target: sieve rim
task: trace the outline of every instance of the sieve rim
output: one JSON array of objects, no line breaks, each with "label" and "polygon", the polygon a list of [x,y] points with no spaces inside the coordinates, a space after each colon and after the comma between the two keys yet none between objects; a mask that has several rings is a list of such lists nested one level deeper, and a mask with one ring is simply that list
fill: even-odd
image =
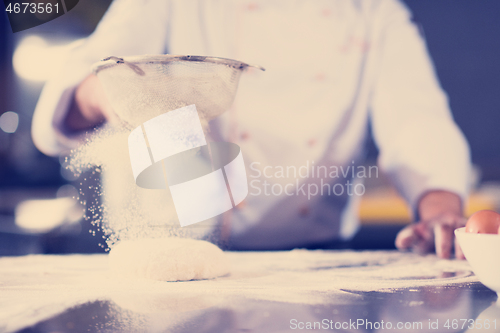
[{"label": "sieve rim", "polygon": [[224,65],[237,69],[243,70],[248,67],[259,69],[265,71],[263,67],[255,65],[251,65],[246,63],[231,59],[218,57],[189,55],[179,55],[164,54],[160,55],[150,55],[132,56],[122,57],[110,56],[105,58],[98,62],[93,64],[91,68],[92,73],[95,74],[105,69],[116,66],[123,63],[127,64],[135,70],[142,72],[142,71],[139,67],[133,65],[143,64],[165,63],[179,61],[207,62]]}]

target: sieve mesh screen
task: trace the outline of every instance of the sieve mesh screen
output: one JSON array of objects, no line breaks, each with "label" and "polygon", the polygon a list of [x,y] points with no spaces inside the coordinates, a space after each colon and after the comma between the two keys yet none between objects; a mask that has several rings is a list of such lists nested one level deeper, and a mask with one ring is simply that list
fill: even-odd
[{"label": "sieve mesh screen", "polygon": [[94,71],[104,86],[105,92],[118,117],[122,120],[135,127],[146,121],[163,113],[189,105],[195,104],[201,118],[206,121],[216,117],[228,109],[233,102],[241,73],[250,65],[232,60],[220,58],[208,57],[162,55],[164,56],[145,56],[124,58],[110,57],[94,66]]}]

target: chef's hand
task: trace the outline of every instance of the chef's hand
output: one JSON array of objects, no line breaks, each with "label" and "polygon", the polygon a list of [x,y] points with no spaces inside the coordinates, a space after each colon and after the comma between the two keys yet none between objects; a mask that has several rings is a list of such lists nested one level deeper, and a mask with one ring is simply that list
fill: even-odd
[{"label": "chef's hand", "polygon": [[102,86],[102,85],[96,75],[90,75],[79,84],[76,89],[73,97],[73,101],[65,120],[65,124],[68,130],[75,132],[91,129],[108,121],[116,121],[117,117],[108,101]]},{"label": "chef's hand", "polygon": [[419,203],[418,208],[420,219],[417,223],[412,224],[406,227],[398,233],[395,243],[397,248],[401,250],[410,249],[421,254],[435,250],[439,258],[450,258],[454,247],[456,258],[464,259],[465,258],[454,236],[454,229],[465,226],[466,221],[463,215],[461,199],[458,195],[450,192],[437,190],[428,192],[424,194]]}]

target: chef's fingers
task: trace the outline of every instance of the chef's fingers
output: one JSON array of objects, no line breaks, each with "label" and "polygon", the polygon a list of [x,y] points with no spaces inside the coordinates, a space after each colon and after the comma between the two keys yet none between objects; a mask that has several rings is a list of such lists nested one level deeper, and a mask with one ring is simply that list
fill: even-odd
[{"label": "chef's fingers", "polygon": [[418,235],[414,232],[415,225],[408,225],[399,232],[396,237],[395,242],[396,247],[401,250],[405,250],[411,248],[414,243],[418,240]]},{"label": "chef's fingers", "polygon": [[434,223],[432,221],[430,222],[426,222],[422,221],[415,224],[415,231],[419,236],[420,238],[432,243],[433,245],[434,241],[434,234],[433,227]]},{"label": "chef's fingers", "polygon": [[414,252],[421,254],[427,253],[431,251],[433,247],[433,237],[432,233],[427,230],[427,228],[423,227],[421,223],[417,224],[413,224],[406,227],[398,233],[395,243],[396,247],[400,250],[405,250],[410,249]]},{"label": "chef's fingers", "polygon": [[422,255],[427,253],[432,252],[432,251],[434,247],[434,239],[433,237],[429,238],[424,238],[420,237],[417,241],[413,243],[412,247],[412,251],[414,252]]},{"label": "chef's fingers", "polygon": [[414,241],[412,245],[412,251],[421,254],[425,254],[433,251],[434,247],[434,234],[431,226],[429,222],[422,221],[415,224],[413,230],[417,236]]},{"label": "chef's fingers", "polygon": [[420,221],[419,223],[414,223],[407,226],[399,232],[396,238],[396,246],[399,248],[406,249],[414,246],[415,244],[420,243],[425,240],[429,240],[433,238],[432,232],[428,231],[429,227]]},{"label": "chef's fingers", "polygon": [[462,250],[460,246],[457,238],[455,238],[454,243],[455,241],[454,247],[455,245],[455,258],[458,259],[465,259],[465,255],[464,255]]},{"label": "chef's fingers", "polygon": [[453,244],[453,228],[447,225],[443,224],[436,224],[434,227],[435,251],[439,258],[449,259],[450,257]]}]

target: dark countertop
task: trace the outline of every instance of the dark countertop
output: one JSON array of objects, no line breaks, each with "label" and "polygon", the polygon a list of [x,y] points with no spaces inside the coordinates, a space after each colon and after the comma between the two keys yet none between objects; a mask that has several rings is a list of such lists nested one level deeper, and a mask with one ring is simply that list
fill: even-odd
[{"label": "dark countertop", "polygon": [[438,259],[434,256],[421,256],[393,251],[325,251],[295,250],[286,252],[227,252],[232,266],[230,275],[211,280],[176,282],[129,280],[111,276],[107,269],[107,255],[42,255],[0,258],[0,332],[279,332],[302,331],[375,332],[466,332],[468,327],[475,327],[474,332],[500,332],[500,307],[496,306],[497,294],[477,281],[466,261]]},{"label": "dark countertop", "polygon": [[[374,332],[466,332],[468,327],[475,327],[474,332],[500,332],[500,307],[496,306],[496,294],[479,283],[441,287],[426,287],[399,289],[392,292],[353,292],[353,296],[331,297],[329,304],[312,305],[267,301],[257,301],[244,298],[236,298],[229,304],[191,312],[187,315],[179,315],[182,319],[171,322],[169,318],[169,310],[146,314],[132,311],[121,307],[112,301],[106,300],[89,302],[69,309],[56,316],[19,331],[24,333],[33,332],[75,332],[79,331],[92,332],[162,332],[166,331],[179,332],[282,332],[305,331]],[[309,326],[317,329],[308,330]]]}]

